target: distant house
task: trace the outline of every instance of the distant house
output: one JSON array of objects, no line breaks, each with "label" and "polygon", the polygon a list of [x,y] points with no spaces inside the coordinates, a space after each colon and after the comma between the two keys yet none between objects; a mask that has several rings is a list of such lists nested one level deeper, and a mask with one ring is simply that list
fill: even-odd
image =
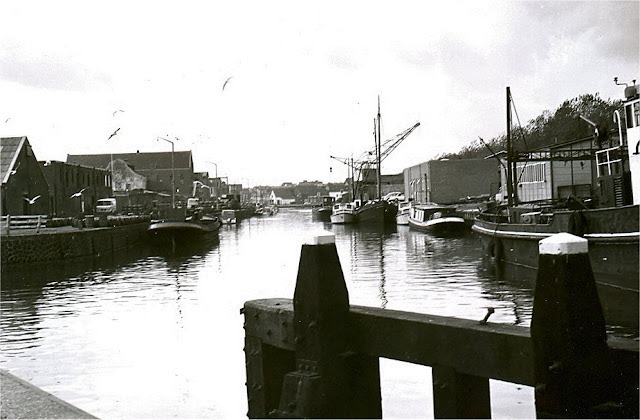
[{"label": "distant house", "polygon": [[326,195],[329,190],[326,184],[319,181],[305,181],[297,184],[294,188],[294,193],[296,197],[297,202],[301,203],[310,204],[316,204],[322,201],[321,200],[320,197]]},{"label": "distant house", "polygon": [[113,161],[109,168],[113,167],[112,173],[113,175],[113,192],[121,192],[147,189],[147,178],[132,169],[124,160],[118,158],[113,160]]},{"label": "distant house", "polygon": [[[109,170],[79,165],[73,165],[58,161],[40,161],[40,166],[49,186],[49,192],[51,207],[51,215],[58,217],[65,217],[76,216],[79,212],[92,213],[97,200],[101,198],[111,197],[111,175]],[[75,194],[82,191],[79,195]]]},{"label": "distant house", "polygon": [[18,137],[0,138],[0,175],[2,180],[0,197],[2,215],[50,215],[50,208],[49,187],[45,177],[26,136]]},{"label": "distant house", "polygon": [[125,162],[127,166],[140,175],[146,177],[148,190],[171,194],[172,188],[172,177],[175,172],[175,192],[177,199],[185,199],[191,194],[195,178],[193,160],[191,151],[176,151],[172,152],[127,153],[84,155],[67,155],[67,162],[100,168],[108,168],[111,160],[119,159]]},{"label": "distant house", "polygon": [[296,197],[294,191],[292,187],[276,187],[272,189],[269,198],[269,203],[277,205],[290,205],[296,203]]}]

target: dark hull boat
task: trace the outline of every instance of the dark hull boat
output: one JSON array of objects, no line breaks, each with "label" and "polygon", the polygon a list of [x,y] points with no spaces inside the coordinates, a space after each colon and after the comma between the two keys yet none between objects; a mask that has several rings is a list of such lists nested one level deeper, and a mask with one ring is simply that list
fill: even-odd
[{"label": "dark hull boat", "polygon": [[[476,218],[472,229],[480,235],[485,259],[498,275],[522,281],[535,280],[538,264],[538,244],[540,240],[557,233],[566,232],[588,239],[590,261],[607,324],[638,329],[639,311],[639,260],[640,248],[639,209],[640,195],[635,184],[640,166],[640,156],[632,149],[640,143],[640,121],[636,118],[627,118],[626,143],[620,127],[618,144],[607,149],[597,148],[593,150],[587,148],[580,150],[584,155],[582,166],[592,165],[595,182],[590,191],[598,193],[595,201],[601,204],[601,208],[590,208],[575,197],[561,202],[555,201],[523,203],[511,203],[481,212]],[[553,184],[553,179],[561,178],[556,173],[573,163],[569,160],[563,160],[563,150],[548,152],[549,160],[538,164],[546,171],[538,171],[537,176],[540,185]],[[640,101],[636,90],[624,106],[640,108]],[[525,182],[513,182],[511,190],[522,194],[528,186]],[[574,144],[570,158],[575,159],[576,152]],[[513,178],[527,180],[526,173]],[[560,189],[558,185],[550,185],[549,190]],[[561,162],[555,167],[553,156]],[[635,115],[627,108],[626,116]],[[635,180],[629,172],[634,172]]]},{"label": "dark hull boat", "polygon": [[356,221],[360,224],[376,224],[381,225],[387,223],[395,224],[396,222],[395,218],[397,211],[397,205],[384,200],[375,200],[366,203],[356,209]]},{"label": "dark hull boat", "polygon": [[317,221],[330,222],[333,208],[335,201],[334,197],[328,196],[323,196],[321,204],[316,206],[312,208],[312,219]]},{"label": "dark hull boat", "polygon": [[147,230],[148,237],[151,243],[155,245],[166,245],[174,248],[182,246],[191,246],[196,244],[209,242],[217,239],[221,224],[218,218],[204,216],[196,220],[194,219],[186,219],[183,221],[152,221]]}]

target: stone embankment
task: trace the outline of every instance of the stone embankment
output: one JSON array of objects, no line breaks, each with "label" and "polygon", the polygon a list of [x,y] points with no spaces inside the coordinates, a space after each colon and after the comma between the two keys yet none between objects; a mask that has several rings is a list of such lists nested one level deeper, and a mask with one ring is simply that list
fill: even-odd
[{"label": "stone embankment", "polygon": [[99,256],[118,251],[127,249],[145,242],[148,220],[141,218],[134,223],[105,227],[81,227],[66,226],[41,229],[38,233],[34,230],[24,231],[13,231],[8,235],[3,233],[1,237],[1,264],[4,266],[8,264],[15,264],[34,263],[78,257]]}]

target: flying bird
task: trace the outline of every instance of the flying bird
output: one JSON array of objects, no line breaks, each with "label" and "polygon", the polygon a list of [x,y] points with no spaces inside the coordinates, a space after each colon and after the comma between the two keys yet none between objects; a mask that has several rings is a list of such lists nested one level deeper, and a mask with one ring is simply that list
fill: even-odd
[{"label": "flying bird", "polygon": [[119,112],[123,112],[123,113],[126,111],[122,110],[118,110],[114,111],[112,115],[115,116],[115,114]]},{"label": "flying bird", "polygon": [[10,117],[6,119],[5,122],[6,123],[12,118]]},{"label": "flying bird", "polygon": [[24,200],[28,202],[29,205],[33,205],[36,201],[37,199],[41,197],[41,195],[38,195],[30,199],[26,197],[23,197]]},{"label": "flying bird", "polygon": [[108,140],[115,136],[116,136],[116,135],[120,129],[119,127],[118,129],[117,129],[109,136]]},{"label": "flying bird", "polygon": [[10,175],[14,175],[16,174],[21,162],[18,162],[15,168],[11,171],[10,170]]},{"label": "flying bird", "polygon": [[91,187],[86,187],[71,195],[70,198],[80,197],[84,191]]},{"label": "flying bird", "polygon": [[224,83],[222,89],[223,92],[225,88],[228,83],[233,76],[229,77]]}]

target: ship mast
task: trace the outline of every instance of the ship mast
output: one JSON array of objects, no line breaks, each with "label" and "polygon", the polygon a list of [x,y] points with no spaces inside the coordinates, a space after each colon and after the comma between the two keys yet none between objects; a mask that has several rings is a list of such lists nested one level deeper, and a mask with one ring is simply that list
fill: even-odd
[{"label": "ship mast", "polygon": [[511,100],[510,87],[506,87],[507,117],[507,129],[506,133],[507,149],[507,177],[506,175],[507,201],[508,205],[511,206],[515,204],[514,200],[515,188],[513,181],[513,177],[514,173],[513,166],[516,162],[513,162],[513,150],[511,138]]},{"label": "ship mast", "polygon": [[380,102],[380,98],[378,95],[378,102],[377,125],[377,130],[374,131],[374,134],[376,145],[376,164],[377,172],[376,170],[377,182],[377,197],[379,200],[382,196],[381,185],[381,125]]}]

